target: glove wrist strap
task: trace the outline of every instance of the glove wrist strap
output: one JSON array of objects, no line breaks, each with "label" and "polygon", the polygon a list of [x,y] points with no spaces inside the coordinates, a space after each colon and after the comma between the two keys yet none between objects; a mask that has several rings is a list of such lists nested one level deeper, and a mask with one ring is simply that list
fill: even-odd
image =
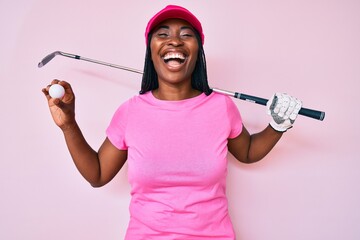
[{"label": "glove wrist strap", "polygon": [[281,126],[274,121],[271,121],[269,124],[275,131],[280,132],[285,132],[293,126],[287,127],[285,127]]}]

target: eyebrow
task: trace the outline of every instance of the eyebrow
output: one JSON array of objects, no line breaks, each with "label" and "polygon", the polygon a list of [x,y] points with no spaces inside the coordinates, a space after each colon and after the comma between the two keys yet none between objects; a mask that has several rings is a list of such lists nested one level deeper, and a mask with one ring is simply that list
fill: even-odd
[{"label": "eyebrow", "polygon": [[[157,30],[162,29],[169,29],[170,27],[166,25],[162,25],[158,27]],[[180,28],[181,30],[188,29],[195,31],[194,30],[192,27],[188,26],[183,26]]]}]

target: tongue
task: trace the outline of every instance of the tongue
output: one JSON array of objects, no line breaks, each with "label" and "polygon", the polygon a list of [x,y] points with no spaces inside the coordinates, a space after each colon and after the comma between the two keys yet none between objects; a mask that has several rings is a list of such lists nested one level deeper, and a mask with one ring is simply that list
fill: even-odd
[{"label": "tongue", "polygon": [[179,61],[175,60],[171,60],[167,62],[168,65],[172,67],[177,67],[181,65],[181,63]]}]

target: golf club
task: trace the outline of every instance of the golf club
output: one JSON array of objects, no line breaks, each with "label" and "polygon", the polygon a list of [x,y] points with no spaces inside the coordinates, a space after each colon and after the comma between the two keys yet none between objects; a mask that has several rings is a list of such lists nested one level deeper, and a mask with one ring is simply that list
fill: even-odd
[{"label": "golf club", "polygon": [[[118,65],[101,61],[88,58],[82,57],[78,55],[67,53],[59,51],[56,51],[44,57],[38,64],[38,67],[41,68],[49,62],[56,56],[58,55],[75,59],[80,60],[86,61],[111,67],[140,74],[143,74],[143,72],[139,70]],[[268,99],[266,99],[241,93],[224,90],[216,88],[212,88],[213,91],[219,93],[231,96],[232,97],[250,102],[266,106]],[[301,115],[322,121],[324,120],[325,116],[325,112],[306,108],[301,108],[298,115]]]}]

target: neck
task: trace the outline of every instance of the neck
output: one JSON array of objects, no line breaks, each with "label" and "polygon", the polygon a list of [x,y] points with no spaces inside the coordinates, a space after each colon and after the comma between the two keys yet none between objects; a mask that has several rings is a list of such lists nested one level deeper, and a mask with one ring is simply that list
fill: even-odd
[{"label": "neck", "polygon": [[195,89],[194,89],[190,86],[177,87],[175,86],[168,86],[160,84],[159,83],[159,88],[152,91],[154,97],[160,100],[176,101],[181,100],[192,98],[197,96],[201,94],[201,92]]}]

